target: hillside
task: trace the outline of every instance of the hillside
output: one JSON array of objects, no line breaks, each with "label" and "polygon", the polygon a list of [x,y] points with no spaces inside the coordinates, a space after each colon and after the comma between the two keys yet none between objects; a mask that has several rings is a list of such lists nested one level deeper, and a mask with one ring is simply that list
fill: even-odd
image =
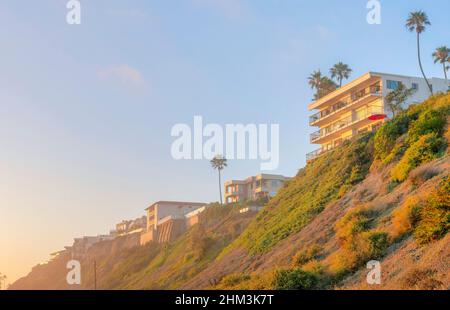
[{"label": "hillside", "polygon": [[[376,134],[370,133],[348,142],[341,147],[319,158],[299,171],[257,215],[239,213],[236,206],[212,206],[203,213],[201,224],[195,226],[171,244],[165,245],[150,244],[144,247],[127,248],[121,238],[95,245],[82,262],[82,288],[91,289],[93,281],[92,262],[96,258],[98,269],[98,287],[105,289],[195,289],[199,288],[234,289],[314,289],[318,288],[345,289],[450,289],[450,238],[448,233],[450,226],[450,160],[448,148],[450,141],[450,95],[438,95],[419,105],[413,106],[382,126]],[[65,283],[67,255],[63,255],[51,263],[35,267],[32,272],[12,285],[10,289],[70,289]],[[367,273],[366,262],[373,259],[380,260],[382,268],[382,285],[368,286],[365,279]]]}]

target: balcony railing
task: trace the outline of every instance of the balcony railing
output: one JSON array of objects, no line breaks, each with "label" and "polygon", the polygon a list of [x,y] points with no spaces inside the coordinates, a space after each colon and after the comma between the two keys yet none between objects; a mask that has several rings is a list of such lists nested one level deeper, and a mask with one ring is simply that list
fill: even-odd
[{"label": "balcony railing", "polygon": [[323,128],[315,132],[310,135],[310,142],[313,143],[319,139],[325,137],[334,133],[350,126],[362,120],[374,115],[378,115],[383,113],[382,108],[380,107],[369,107],[361,114],[357,114],[357,116],[353,121],[352,117],[348,117],[335,123],[329,127]]},{"label": "balcony railing", "polygon": [[349,106],[355,104],[361,100],[366,98],[370,96],[381,96],[381,87],[377,85],[359,91],[354,93],[350,96],[340,101],[329,108],[325,110],[318,112],[314,114],[309,117],[309,124],[312,125],[318,121],[328,117],[329,116],[333,115],[338,112],[343,110]]},{"label": "balcony railing", "polygon": [[327,153],[332,150],[332,148],[328,149],[323,149],[321,148],[307,154],[306,155],[306,161],[309,162],[326,153]]}]

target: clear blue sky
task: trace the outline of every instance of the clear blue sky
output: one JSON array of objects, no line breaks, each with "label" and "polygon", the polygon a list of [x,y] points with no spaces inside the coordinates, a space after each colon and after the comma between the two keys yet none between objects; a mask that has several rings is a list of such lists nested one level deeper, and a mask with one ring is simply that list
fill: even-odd
[{"label": "clear blue sky", "polygon": [[[304,165],[306,153],[317,148],[310,145],[307,106],[313,95],[306,82],[309,72],[320,68],[324,73],[337,61],[347,62],[354,70],[353,78],[370,70],[420,76],[417,64],[414,35],[407,32],[403,24],[410,10],[424,9],[433,23],[423,35],[423,64],[429,76],[443,77],[441,67],[433,64],[430,54],[438,45],[450,45],[450,2],[446,0],[382,1],[382,25],[369,25],[366,21],[366,0],[331,1],[327,0],[228,0],[128,1],[108,0],[82,1],[82,24],[76,27],[65,24],[66,0],[0,0],[0,270],[13,280],[29,271],[30,267],[47,258],[49,253],[71,243],[73,237],[107,232],[118,221],[143,215],[145,206],[156,200],[218,201],[217,177],[207,161],[174,161],[170,155],[170,129],[176,123],[192,123],[194,115],[201,115],[207,123],[279,123],[281,138],[279,170],[274,172],[292,176]],[[259,161],[230,161],[223,179],[246,177],[259,173]]]}]

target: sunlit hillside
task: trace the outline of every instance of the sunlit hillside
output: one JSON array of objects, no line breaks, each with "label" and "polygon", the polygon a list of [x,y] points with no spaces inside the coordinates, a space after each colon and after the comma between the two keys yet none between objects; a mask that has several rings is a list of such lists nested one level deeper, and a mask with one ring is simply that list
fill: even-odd
[{"label": "sunlit hillside", "polygon": [[[83,271],[81,288],[91,289],[93,281],[92,261],[96,259],[97,267],[98,287],[104,289],[177,289],[181,288],[244,289],[374,289],[445,289],[450,287],[450,238],[448,234],[450,226],[450,160],[448,148],[450,141],[450,95],[438,95],[421,104],[411,107],[383,125],[375,134],[371,133],[347,142],[341,147],[319,158],[299,171],[257,215],[239,213],[237,206],[212,206],[205,211],[200,222],[172,243],[165,245],[149,244],[143,247],[126,248],[126,240],[105,241],[91,248],[82,263]],[[29,275],[13,284],[11,289],[74,289],[65,283],[67,255],[62,255],[56,261],[35,268]],[[380,260],[383,271],[381,285],[371,286],[366,283],[366,263],[370,260]]]}]

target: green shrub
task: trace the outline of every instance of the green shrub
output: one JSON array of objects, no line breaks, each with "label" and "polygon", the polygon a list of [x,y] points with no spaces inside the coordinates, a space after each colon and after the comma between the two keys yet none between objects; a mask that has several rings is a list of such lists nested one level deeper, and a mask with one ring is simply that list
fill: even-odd
[{"label": "green shrub", "polygon": [[348,212],[339,220],[336,224],[335,230],[338,237],[343,243],[343,245],[349,248],[353,248],[354,244],[351,242],[356,235],[369,229],[377,213],[370,209],[365,206],[359,206]]},{"label": "green shrub", "polygon": [[366,236],[369,242],[370,246],[369,252],[368,255],[370,259],[376,259],[380,258],[384,255],[385,251],[389,244],[389,238],[387,233],[386,232],[378,231],[369,231]]},{"label": "green shrub", "polygon": [[235,287],[240,284],[251,279],[251,276],[247,274],[235,273],[227,275],[223,278],[222,279],[219,286],[224,288],[228,288],[229,289]]},{"label": "green shrub", "polygon": [[378,216],[378,212],[365,206],[361,206],[353,209],[348,212],[336,223],[335,230],[341,245],[341,251],[333,256],[331,263],[336,277],[340,274],[346,274],[371,259],[377,259],[383,256],[386,248],[389,244],[388,233],[371,229],[374,225],[375,220]]},{"label": "green shrub", "polygon": [[374,148],[375,146],[375,158],[383,160],[389,155],[396,144],[396,140],[401,136],[407,132],[411,119],[410,115],[406,113],[402,113],[395,118],[387,122],[379,129],[375,135]]},{"label": "green shrub", "polygon": [[415,142],[422,136],[428,134],[434,133],[438,135],[438,136],[442,136],[446,122],[446,116],[442,109],[437,110],[428,110],[423,113],[421,113],[418,119],[412,123],[411,127],[408,131],[408,142],[411,144]]},{"label": "green shrub", "polygon": [[373,134],[368,134],[353,140],[345,142],[342,146],[329,153],[322,156],[298,172],[297,176],[288,182],[269,202],[265,208],[250,224],[239,238],[221,253],[221,257],[231,249],[242,246],[249,250],[251,255],[268,251],[272,247],[280,241],[299,231],[324,209],[327,204],[343,195],[352,185],[364,179],[372,162],[373,152]]},{"label": "green shrub", "polygon": [[305,290],[312,289],[316,287],[318,283],[318,277],[315,273],[302,270],[303,269],[295,268],[296,269],[284,270],[279,270],[275,271],[275,272],[272,284],[273,289],[278,290]]},{"label": "green shrub", "polygon": [[293,265],[296,266],[300,266],[305,264],[313,260],[318,258],[320,253],[322,250],[321,246],[316,245],[312,245],[314,246],[309,247],[298,252],[293,256],[292,261]]},{"label": "green shrub", "polygon": [[441,182],[437,190],[432,193],[419,212],[419,219],[414,230],[414,235],[417,241],[422,244],[442,238],[450,230],[450,176],[446,176]]},{"label": "green shrub", "polygon": [[410,146],[403,156],[399,163],[392,169],[391,174],[392,180],[397,182],[401,182],[405,180],[408,176],[409,172],[421,164],[428,162],[443,155],[447,144],[445,139],[438,137],[436,133],[432,133],[423,136],[418,139],[415,143]]},{"label": "green shrub", "polygon": [[398,238],[403,236],[405,234],[410,232],[419,220],[419,216],[420,210],[423,204],[422,198],[417,195],[412,195],[407,198],[403,203],[392,212],[392,216],[391,218],[393,226],[393,230],[392,234],[394,238]]}]

